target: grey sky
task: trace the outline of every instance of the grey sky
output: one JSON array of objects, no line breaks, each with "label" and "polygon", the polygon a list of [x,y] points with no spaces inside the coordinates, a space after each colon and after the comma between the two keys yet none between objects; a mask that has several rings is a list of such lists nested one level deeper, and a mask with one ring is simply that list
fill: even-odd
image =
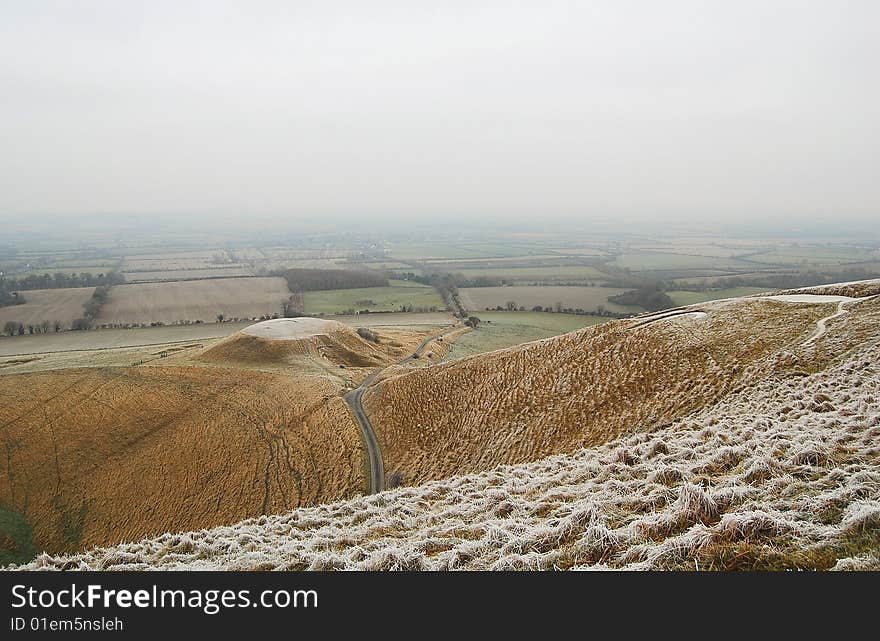
[{"label": "grey sky", "polygon": [[333,216],[369,215],[607,219],[871,219],[880,209],[878,87],[880,2],[671,1],[397,2],[227,2],[0,1],[0,216],[78,213]]}]

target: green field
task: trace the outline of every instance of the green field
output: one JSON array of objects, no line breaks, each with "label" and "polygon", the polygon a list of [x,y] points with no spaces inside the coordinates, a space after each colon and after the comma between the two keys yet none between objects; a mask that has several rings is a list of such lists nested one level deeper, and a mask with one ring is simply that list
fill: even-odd
[{"label": "green field", "polygon": [[616,267],[629,269],[633,271],[672,270],[712,269],[719,270],[753,270],[754,266],[742,261],[730,258],[712,257],[660,252],[638,252],[621,254],[610,264]]},{"label": "green field", "polygon": [[646,311],[640,307],[618,305],[609,301],[608,298],[629,290],[617,288],[578,286],[548,286],[516,286],[465,288],[459,290],[462,302],[469,309],[478,311],[499,306],[505,306],[508,301],[516,303],[517,308],[522,306],[529,310],[536,306],[555,308],[557,302],[562,303],[562,308],[581,309],[588,311],[596,311],[600,306],[610,311],[622,313],[641,313]]},{"label": "green field", "polygon": [[767,288],[753,287],[736,287],[704,292],[678,291],[668,291],[667,294],[677,306],[684,306],[714,300],[745,296],[765,292]]},{"label": "green field", "polygon": [[547,253],[537,245],[498,242],[494,243],[469,242],[463,243],[439,242],[396,243],[390,247],[390,257],[398,259],[458,259],[527,256],[532,254]]},{"label": "green field", "polygon": [[440,311],[445,307],[441,298],[433,287],[410,281],[391,280],[388,287],[359,288],[309,292],[304,293],[304,309],[306,314],[342,314],[349,310],[396,311],[405,305],[417,308],[435,308]]},{"label": "green field", "polygon": [[480,312],[475,314],[483,322],[475,329],[461,336],[455,340],[450,351],[443,360],[447,361],[486,352],[509,347],[534,340],[550,337],[611,320],[605,317],[539,312]]},{"label": "green field", "polygon": [[865,248],[842,246],[823,246],[789,246],[779,247],[769,252],[751,256],[750,260],[762,263],[791,266],[804,265],[818,266],[825,265],[836,265],[851,262],[875,260],[879,257],[877,252]]}]

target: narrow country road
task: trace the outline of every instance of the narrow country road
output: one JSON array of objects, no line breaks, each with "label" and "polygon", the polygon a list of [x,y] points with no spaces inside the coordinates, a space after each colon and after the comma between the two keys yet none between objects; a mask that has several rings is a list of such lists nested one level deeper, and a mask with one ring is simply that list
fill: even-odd
[{"label": "narrow country road", "polygon": [[[345,394],[344,399],[352,411],[359,425],[368,454],[370,466],[370,482],[371,492],[375,493],[383,491],[385,487],[385,476],[384,465],[381,450],[370,420],[363,406],[363,395],[372,385],[377,376],[393,365],[389,365],[373,372],[365,378],[361,385]],[[460,323],[425,338],[411,355],[394,364],[399,365],[405,364],[421,356],[424,349],[433,341],[444,336],[450,332],[460,328]]]}]

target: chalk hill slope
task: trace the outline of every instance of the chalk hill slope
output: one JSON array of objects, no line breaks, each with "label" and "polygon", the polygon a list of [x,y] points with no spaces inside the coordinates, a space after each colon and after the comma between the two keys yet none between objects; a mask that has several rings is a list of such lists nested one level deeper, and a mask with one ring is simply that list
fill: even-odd
[{"label": "chalk hill slope", "polygon": [[[390,378],[374,393],[372,408],[392,459],[415,479],[474,471],[370,496],[246,521],[233,526],[165,536],[68,557],[40,555],[28,569],[95,569],[198,568],[239,569],[665,568],[880,569],[880,291],[880,281],[789,292],[793,295],[849,296],[857,300],[736,299],[642,317]],[[541,460],[492,467],[532,456]]]},{"label": "chalk hill slope", "polygon": [[344,366],[348,368],[372,368],[398,361],[411,351],[422,335],[400,330],[386,330],[382,332],[384,340],[374,343],[360,336],[356,330],[349,326],[334,320],[305,317],[264,321],[237,332],[207,349],[197,359],[202,362],[230,366],[268,367],[273,368],[291,366],[300,369],[319,363],[333,367]]},{"label": "chalk hill slope", "polygon": [[[847,348],[865,339],[876,316],[880,286],[874,282],[856,291],[853,286],[823,288],[786,296],[764,296],[724,300],[591,327],[571,333],[387,378],[364,398],[382,447],[386,470],[403,472],[408,484],[489,469],[495,465],[518,463],[601,444],[631,431],[650,432],[781,372],[808,372],[824,366],[835,354],[822,339],[814,340],[823,318],[835,316],[827,322],[831,331],[848,318]],[[845,292],[859,297],[840,298],[833,295]],[[839,304],[848,317],[837,316]]]}]

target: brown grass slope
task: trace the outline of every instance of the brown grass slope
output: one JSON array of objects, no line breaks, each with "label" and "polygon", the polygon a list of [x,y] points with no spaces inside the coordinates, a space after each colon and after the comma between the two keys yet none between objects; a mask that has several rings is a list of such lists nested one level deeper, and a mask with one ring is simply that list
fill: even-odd
[{"label": "brown grass slope", "polygon": [[[816,329],[816,321],[836,311],[836,304],[800,304],[757,299],[733,299],[694,306],[708,314],[687,314],[635,327],[644,319],[627,320],[586,328],[581,331],[388,378],[364,399],[380,441],[387,471],[402,471],[407,484],[489,469],[495,465],[517,463],[604,443],[626,432],[657,430],[736,391],[766,378],[787,352],[795,351]],[[822,351],[822,340],[814,348]]]},{"label": "brown grass slope", "polygon": [[249,334],[244,331],[238,332],[213,345],[198,356],[197,360],[206,363],[242,367],[268,367],[301,366],[308,361],[339,367],[343,365],[348,368],[373,368],[394,363],[408,355],[422,339],[431,333],[427,330],[422,331],[383,329],[375,331],[381,342],[375,343],[364,339],[351,327],[338,322],[328,321],[330,329],[319,334],[300,338],[279,340]]},{"label": "brown grass slope", "polygon": [[178,367],[129,368],[119,367],[0,376],[0,506],[23,515],[32,527],[37,548],[54,552],[69,552],[165,532],[206,527],[351,496],[365,489],[360,433],[338,394],[338,386],[327,379],[218,368]]},{"label": "brown grass slope", "polygon": [[812,345],[785,349],[768,357],[772,365],[766,377],[730,393],[720,401],[649,433],[637,424],[606,444],[536,461],[428,483],[207,530],[164,536],[69,557],[43,555],[23,569],[91,569],[95,570],[194,569],[250,570],[337,569],[378,570],[411,569],[604,569],[839,570],[880,569],[880,301],[875,299],[854,304]]}]

